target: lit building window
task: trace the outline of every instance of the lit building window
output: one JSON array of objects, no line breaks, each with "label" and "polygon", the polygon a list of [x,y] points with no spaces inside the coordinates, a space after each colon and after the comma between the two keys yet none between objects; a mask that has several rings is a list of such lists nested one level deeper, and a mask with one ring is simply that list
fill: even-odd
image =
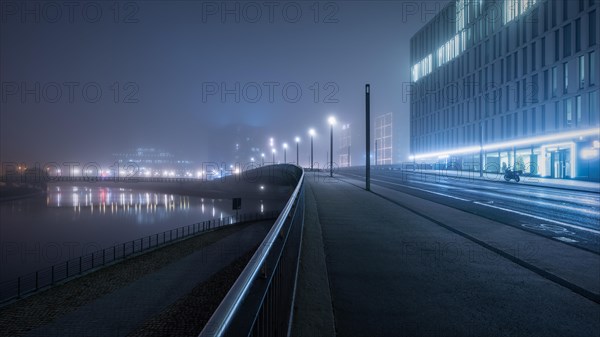
[{"label": "lit building window", "polygon": [[579,58],[579,89],[583,89],[585,84],[585,56],[583,55],[582,54]]},{"label": "lit building window", "polygon": [[421,78],[431,73],[432,69],[432,55],[430,54],[427,56],[419,62],[412,67],[412,75],[413,83],[417,81]]},{"label": "lit building window", "polygon": [[537,0],[504,0],[504,24],[505,24],[515,19],[525,12],[531,7],[537,3]]},{"label": "lit building window", "polygon": [[569,80],[568,67],[568,63],[566,62],[564,63],[563,64],[563,68],[564,86],[564,91],[563,91],[565,94],[568,93]]}]

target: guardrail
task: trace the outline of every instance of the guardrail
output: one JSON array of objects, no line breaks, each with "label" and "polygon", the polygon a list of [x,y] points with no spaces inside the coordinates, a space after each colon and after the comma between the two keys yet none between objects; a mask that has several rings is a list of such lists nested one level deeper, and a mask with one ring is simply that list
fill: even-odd
[{"label": "guardrail", "polygon": [[241,222],[271,219],[277,216],[278,212],[272,210],[271,212],[243,214],[204,221],[147,236],[110,247],[88,254],[21,276],[16,279],[0,283],[0,305],[50,287],[60,282],[72,279],[115,262],[134,256],[151,249],[155,249],[162,246],[221,227]]},{"label": "guardrail", "polygon": [[271,229],[247,265],[201,332],[199,337],[228,336],[288,336],[291,325],[301,242],[304,217],[304,174],[301,168],[294,167],[299,177],[297,185],[293,193]]}]

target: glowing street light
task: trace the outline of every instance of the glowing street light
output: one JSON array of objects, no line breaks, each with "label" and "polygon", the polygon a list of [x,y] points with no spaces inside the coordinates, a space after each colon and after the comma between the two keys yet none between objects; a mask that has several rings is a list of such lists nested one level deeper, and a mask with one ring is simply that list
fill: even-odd
[{"label": "glowing street light", "polygon": [[262,162],[261,166],[264,166],[264,162],[265,154],[263,153],[261,153],[261,158]]},{"label": "glowing street light", "polygon": [[310,158],[311,166],[311,172],[313,169],[314,158],[313,155],[313,139],[315,135],[315,130],[311,128],[310,130],[309,128],[309,133],[311,141],[311,153]]},{"label": "glowing street light", "polygon": [[296,150],[297,157],[296,155],[297,158],[296,163],[299,167],[299,145],[300,139],[299,137],[295,137],[296,147],[297,152]]},{"label": "glowing street light", "polygon": [[284,164],[288,163],[287,162],[286,152],[287,150],[288,145],[287,143],[283,143],[284,155]]},{"label": "glowing street light", "polygon": [[330,125],[330,177],[334,176],[333,175],[333,127],[336,123],[335,117],[331,116],[330,116],[328,120],[328,121]]}]

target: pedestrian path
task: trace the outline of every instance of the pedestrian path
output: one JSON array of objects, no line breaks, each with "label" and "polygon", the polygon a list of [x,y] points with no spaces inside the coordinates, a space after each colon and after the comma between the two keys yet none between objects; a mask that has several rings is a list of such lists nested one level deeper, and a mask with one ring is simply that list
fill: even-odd
[{"label": "pedestrian path", "polygon": [[[600,305],[593,300],[599,291],[600,266],[596,255],[507,226],[428,201],[376,186],[373,193],[339,180],[316,175],[307,179],[307,212],[316,211],[316,220],[321,229],[322,243],[311,248],[322,250],[327,278],[326,286],[318,288],[324,298],[331,298],[331,311],[337,336],[536,336],[598,336],[600,332]],[[298,321],[309,317],[316,304],[321,310],[327,310],[328,305],[322,301],[307,302],[306,298],[317,297],[310,281],[301,282],[301,278],[312,275],[313,282],[319,282],[319,272],[311,272],[303,250],[296,303],[294,328],[298,336],[315,336],[315,330],[310,323]],[[591,299],[575,291],[578,287],[591,294]],[[315,225],[307,217],[305,228]],[[329,326],[326,319],[320,326]]]}]

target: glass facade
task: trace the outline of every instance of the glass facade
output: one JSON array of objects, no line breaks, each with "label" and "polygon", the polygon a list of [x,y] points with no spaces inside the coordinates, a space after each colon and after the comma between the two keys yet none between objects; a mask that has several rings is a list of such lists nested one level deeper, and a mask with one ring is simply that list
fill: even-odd
[{"label": "glass facade", "polygon": [[433,162],[453,160],[453,166],[479,170],[479,156],[482,151],[483,171],[501,171],[504,166],[522,169],[529,174],[548,177],[599,180],[598,147],[600,130],[598,104],[599,99],[597,61],[598,1],[583,2],[564,0],[488,0],[474,1],[456,0],[444,8],[411,39],[412,82],[410,140],[412,157],[416,161]]}]

